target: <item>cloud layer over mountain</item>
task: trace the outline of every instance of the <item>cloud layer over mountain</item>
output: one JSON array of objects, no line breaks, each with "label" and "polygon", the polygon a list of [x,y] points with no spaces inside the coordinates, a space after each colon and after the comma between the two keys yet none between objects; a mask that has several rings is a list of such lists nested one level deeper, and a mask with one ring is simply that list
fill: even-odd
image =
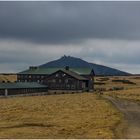
[{"label": "cloud layer over mountain", "polygon": [[74,56],[82,58],[88,61],[105,65],[127,71],[127,72],[140,73],[140,64],[139,60],[140,58],[139,54],[140,50],[140,17],[139,19],[140,11],[140,2],[69,2],[2,2],[1,0],[0,5],[0,72],[10,72],[8,71],[16,72],[25,68],[30,65],[37,65],[60,57],[65,54]]}]

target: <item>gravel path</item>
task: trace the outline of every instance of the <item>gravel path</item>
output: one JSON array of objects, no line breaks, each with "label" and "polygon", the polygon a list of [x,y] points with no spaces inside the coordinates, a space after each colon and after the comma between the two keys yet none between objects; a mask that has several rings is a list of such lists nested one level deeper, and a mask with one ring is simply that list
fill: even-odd
[{"label": "gravel path", "polygon": [[124,138],[136,139],[140,139],[140,105],[134,102],[133,102],[126,100],[116,99],[112,97],[108,96],[104,96],[104,97],[112,102],[125,116],[126,120],[128,124],[128,128],[126,130]]}]

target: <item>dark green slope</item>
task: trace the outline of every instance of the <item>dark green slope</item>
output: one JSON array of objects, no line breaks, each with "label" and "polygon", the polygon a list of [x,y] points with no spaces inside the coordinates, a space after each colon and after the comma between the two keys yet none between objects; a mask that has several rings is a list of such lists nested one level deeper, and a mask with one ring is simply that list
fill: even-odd
[{"label": "dark green slope", "polygon": [[65,56],[61,57],[61,58],[47,63],[39,66],[39,67],[46,68],[52,68],[56,67],[54,68],[58,67],[61,68],[59,67],[65,68],[63,67],[68,66],[72,68],[77,68],[75,67],[84,68],[93,68],[95,72],[96,75],[109,75],[116,76],[131,75],[130,73],[125,72],[115,69],[101,65],[96,64],[87,62],[79,58],[68,56]]}]

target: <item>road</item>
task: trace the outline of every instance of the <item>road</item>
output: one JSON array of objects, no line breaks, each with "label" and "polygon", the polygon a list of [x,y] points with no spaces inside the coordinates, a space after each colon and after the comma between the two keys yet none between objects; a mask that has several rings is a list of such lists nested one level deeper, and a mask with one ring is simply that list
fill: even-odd
[{"label": "road", "polygon": [[123,113],[127,122],[127,126],[128,126],[126,130],[125,129],[124,138],[128,139],[126,138],[131,139],[140,139],[140,105],[137,103],[126,100],[117,99],[109,96],[103,96],[107,99],[113,103],[117,108],[118,109]]}]

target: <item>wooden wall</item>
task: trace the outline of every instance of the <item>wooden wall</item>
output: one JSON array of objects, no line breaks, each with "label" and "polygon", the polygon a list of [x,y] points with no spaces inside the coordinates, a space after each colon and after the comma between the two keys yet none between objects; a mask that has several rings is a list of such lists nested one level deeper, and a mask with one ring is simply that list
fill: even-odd
[{"label": "wooden wall", "polygon": [[[8,95],[15,95],[26,94],[37,93],[46,92],[49,90],[46,88],[28,88],[26,89],[8,89],[7,92],[8,90]],[[0,89],[0,96],[5,96],[5,89]]]},{"label": "wooden wall", "polygon": [[84,88],[83,86],[85,83],[85,81],[80,80],[76,79],[71,76],[60,71],[56,73],[55,73],[50,76],[46,78],[45,83],[48,87],[49,89],[56,90],[54,89],[59,90],[57,89],[62,90],[80,90]]}]

